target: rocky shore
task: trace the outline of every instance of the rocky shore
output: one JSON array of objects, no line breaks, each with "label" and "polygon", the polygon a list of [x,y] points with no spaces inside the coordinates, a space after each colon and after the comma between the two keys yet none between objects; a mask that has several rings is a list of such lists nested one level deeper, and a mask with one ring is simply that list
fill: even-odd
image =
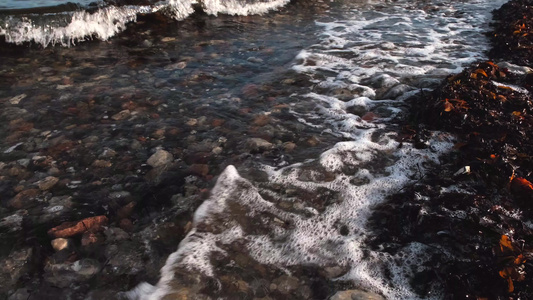
[{"label": "rocky shore", "polygon": [[[247,35],[227,37],[242,24],[261,24],[263,16],[238,17],[197,14],[175,26],[156,15],[142,17],[107,47],[97,40],[72,48],[38,49],[2,44],[1,52],[5,55],[0,72],[0,214],[0,299],[117,299],[117,293],[127,291],[142,282],[157,283],[161,268],[191,227],[192,214],[208,195],[219,173],[229,164],[242,166],[254,161],[292,161],[310,153],[319,153],[338,139],[320,136],[319,130],[298,134],[302,128],[289,112],[290,95],[311,84],[306,77],[285,70],[258,82],[252,82],[258,73],[282,66],[293,59],[297,52],[276,53],[274,49],[257,44]],[[273,17],[274,21],[255,26],[256,30],[276,35],[278,23],[288,18],[305,24],[304,16],[286,12]],[[299,49],[307,41],[293,39],[293,49]],[[176,96],[181,87],[191,93]],[[276,42],[282,37],[270,36]],[[231,92],[226,86],[237,86]],[[180,55],[170,57],[168,52]],[[172,103],[178,97],[181,103]],[[230,58],[219,55],[225,52]],[[255,34],[264,38],[269,35]]]},{"label": "rocky shore", "polygon": [[[41,59],[50,66],[16,53],[22,48],[5,46],[12,58],[0,75],[1,137],[0,166],[0,260],[0,299],[118,299],[142,281],[155,284],[166,259],[190,230],[193,213],[208,195],[222,169],[231,164],[250,171],[242,175],[261,184],[266,174],[253,168],[253,161],[290,163],[317,156],[340,139],[309,128],[304,132],[291,112],[292,95],[312,86],[308,77],[290,71],[246,84],[231,92],[212,84],[217,80],[232,84],[261,71],[269,64],[283,66],[294,57],[248,41],[215,39],[227,22],[200,16],[184,21],[182,31],[204,41],[182,47],[171,34],[165,35],[169,25],[155,17],[148,17],[112,42],[129,51],[127,60],[117,60],[95,43],[87,46],[91,53],[104,52],[100,56],[76,58],[78,49],[43,50]],[[532,295],[533,225],[529,220],[533,215],[531,197],[533,192],[531,126],[533,79],[530,74],[532,1],[511,1],[495,13],[492,61],[476,63],[459,74],[450,75],[433,93],[411,100],[413,114],[406,119],[402,139],[425,148],[428,129],[455,132],[461,139],[455,150],[425,177],[378,207],[371,221],[377,233],[368,245],[392,253],[408,242],[417,241],[435,248],[427,271],[411,279],[419,295],[426,295],[434,281],[443,286],[448,299],[472,297],[529,299]],[[231,255],[213,262],[219,281],[194,274],[185,269],[176,271],[182,279],[168,299],[206,299],[217,297],[229,299],[383,299],[380,295],[357,290],[355,283],[332,280],[347,272],[345,266],[333,264],[325,269],[298,265],[284,270],[256,262],[238,243],[219,246]],[[180,104],[168,103],[174,86],[191,88]],[[316,195],[304,194],[318,212],[337,197],[332,191],[329,199],[316,199]],[[224,51],[244,54],[233,67],[223,67],[227,61],[217,53]],[[278,23],[269,27],[253,17],[243,17],[238,21],[274,31]],[[147,31],[142,22],[159,22],[160,32]],[[309,180],[326,181],[335,176],[324,171],[317,180],[310,170]],[[107,74],[96,76],[98,69],[111,63],[117,67]],[[150,73],[143,69],[148,56],[159,69]],[[6,97],[1,90],[24,90],[31,85],[37,88]],[[211,98],[221,95],[209,104],[197,96],[207,89]],[[168,51],[184,47],[181,57],[168,57]],[[276,203],[296,212],[298,202]],[[284,193],[298,195],[306,192],[295,188]],[[163,91],[148,95],[145,86]],[[237,114],[224,114],[223,109],[229,107]],[[299,49],[301,41],[286,41]],[[169,110],[170,105],[181,108],[176,113]],[[277,226],[290,226],[280,219]],[[341,234],[349,229],[339,226]],[[115,86],[106,83],[112,78]]]},{"label": "rocky shore", "polygon": [[404,128],[404,137],[422,147],[427,147],[424,137],[428,129],[452,132],[458,135],[459,141],[450,155],[442,159],[442,165],[436,166],[427,176],[393,197],[376,210],[371,222],[378,233],[369,243],[393,253],[408,242],[418,242],[432,247],[431,259],[425,266],[430,270],[419,274],[410,281],[421,295],[425,295],[433,283],[443,285],[446,299],[531,299],[533,292],[533,224],[530,220],[533,216],[533,166],[531,162],[533,146],[532,57],[533,1],[512,0],[494,12],[494,31],[490,33],[492,41],[491,61],[478,62],[458,74],[451,75],[429,95],[423,95],[411,100],[412,108],[411,123]]}]

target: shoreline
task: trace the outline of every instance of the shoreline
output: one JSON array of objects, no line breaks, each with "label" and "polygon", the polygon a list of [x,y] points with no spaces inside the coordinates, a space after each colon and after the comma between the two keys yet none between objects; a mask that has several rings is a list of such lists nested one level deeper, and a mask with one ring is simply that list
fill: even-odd
[{"label": "shoreline", "polygon": [[[321,136],[319,131],[312,131],[302,139],[296,140],[297,127],[284,131],[264,130],[272,124],[279,124],[291,118],[286,100],[275,101],[310,85],[308,77],[285,73],[277,75],[284,86],[264,85],[248,84],[240,92],[243,97],[256,100],[256,106],[230,118],[205,110],[207,115],[177,122],[167,111],[165,94],[146,100],[141,88],[127,91],[126,100],[104,105],[105,100],[89,95],[70,107],[54,104],[47,113],[63,121],[65,132],[43,132],[48,145],[41,149],[46,155],[32,157],[29,161],[25,155],[28,145],[15,145],[0,155],[10,161],[16,161],[21,166],[1,165],[2,176],[11,180],[0,187],[7,197],[2,199],[1,213],[13,208],[21,209],[9,216],[13,226],[20,226],[26,241],[21,242],[8,234],[14,246],[25,245],[9,255],[9,262],[16,270],[15,279],[28,284],[17,291],[13,297],[29,296],[26,287],[41,289],[37,277],[53,276],[56,285],[42,291],[44,295],[57,295],[63,282],[81,282],[77,296],[89,290],[94,299],[112,297],[117,288],[131,287],[144,280],[153,283],[166,257],[163,252],[172,252],[191,227],[192,214],[207,196],[217,176],[226,164],[241,164],[251,155],[261,154],[265,161],[281,155],[295,156],[306,147],[316,155],[337,140]],[[308,285],[315,288],[312,292],[325,297],[336,291],[354,287],[354,283],[338,282],[332,285],[331,280],[346,270],[330,268],[327,272],[309,267],[293,266],[294,276],[287,276],[275,268],[257,271],[265,277],[269,276],[281,288],[288,281],[290,291],[296,290],[299,279],[307,279],[298,295],[303,298],[311,292],[302,288]],[[425,120],[440,120],[451,129],[459,117],[451,113],[470,111],[474,104],[463,104],[459,96],[443,96],[448,102],[436,95],[431,105],[413,104],[428,116]],[[35,96],[22,94],[8,99],[12,109],[3,116],[9,120],[10,129],[21,133],[2,137],[14,142],[26,137],[34,129],[34,117],[14,108]],[[462,174],[463,180],[467,181],[476,174],[471,151],[468,155],[455,153],[456,157],[448,159],[448,165],[428,175],[428,185],[453,184],[460,179],[452,178],[458,167],[470,166],[472,175]],[[525,280],[516,280],[513,271],[523,264],[511,265],[511,269],[502,269],[498,263],[493,268],[479,270],[480,275],[489,270],[493,275],[489,284],[507,290],[511,278],[516,292],[530,291],[522,286]],[[502,243],[501,233],[497,231],[480,243],[488,265],[494,261],[487,251],[499,247],[508,252],[520,248],[516,241],[526,235],[518,233]],[[494,70],[494,80],[505,82],[511,75],[500,68],[485,64],[465,70],[461,75],[454,75],[454,81],[475,77],[487,81]],[[167,139],[190,139],[189,131],[204,133],[210,140],[189,149],[171,148]],[[64,211],[33,220],[21,211],[41,208],[43,200],[53,204],[45,208],[64,207]],[[79,83],[75,73],[94,74],[95,65],[88,64],[67,78],[56,78],[61,91]],[[405,194],[393,196],[389,212],[403,212],[393,201],[404,201],[416,193],[438,194],[439,190],[424,190],[414,185]],[[153,33],[142,33],[131,40],[122,40],[120,33],[109,42],[142,48]],[[134,69],[158,50],[136,49],[137,60],[125,62],[129,68]],[[251,126],[246,133],[254,137],[245,141],[240,136],[218,139],[218,135],[227,135],[243,124]],[[138,251],[146,238],[154,242],[156,256],[150,261]],[[206,73],[193,74],[185,84],[196,86],[215,80]],[[134,128],[131,143],[124,143],[123,138],[135,118],[143,120],[148,126]],[[183,61],[173,58],[166,67],[180,71],[188,64],[198,64],[193,57]],[[80,207],[94,205],[97,199],[93,215],[83,214],[77,218],[69,215],[67,210],[79,212]],[[215,48],[228,49],[231,45],[224,41],[208,42],[195,45],[200,48]],[[226,275],[222,283],[238,292],[245,284]],[[71,168],[76,171],[86,168],[93,173],[87,182],[79,183],[83,176],[69,174]],[[62,58],[60,68],[70,68],[68,56],[77,53],[73,47]],[[253,55],[269,59],[272,50],[258,47]],[[434,237],[433,226],[419,232],[431,243]],[[202,26],[199,35],[204,34],[206,22],[201,18],[184,22]],[[179,77],[167,82],[157,79],[152,84],[163,86],[179,83]],[[81,196],[76,204],[67,196],[73,191],[80,191]],[[436,236],[449,238],[454,232],[438,229]],[[495,188],[481,179],[474,184],[484,189]],[[98,138],[103,136],[111,141],[100,150]],[[424,143],[424,129],[418,129],[416,142]],[[258,181],[264,180],[263,173],[244,174]],[[91,42],[83,47],[97,50],[101,42]],[[516,176],[518,184],[529,178],[520,171]],[[422,226],[433,222],[429,217],[421,224],[400,224],[404,226]],[[247,147],[245,153],[225,153],[240,147]],[[253,258],[243,257],[242,262],[249,266],[254,265]],[[498,183],[508,181],[508,173],[501,173]],[[445,276],[452,273],[453,265],[442,269]],[[489,202],[479,206],[488,209],[499,203]],[[71,267],[77,260],[80,272],[72,272]],[[37,182],[29,172],[43,173]],[[152,216],[156,216],[161,223],[150,226]],[[121,274],[104,273],[112,268],[120,269]],[[54,48],[47,48],[45,56],[54,56]],[[53,70],[43,69],[44,76],[55,75]],[[51,103],[49,98],[41,97],[37,103]],[[120,151],[130,148],[134,150],[122,157]],[[254,23],[254,17],[241,17],[246,22]],[[76,161],[76,157],[84,157],[82,161],[68,164],[69,159]],[[498,275],[501,270],[507,270],[507,279]],[[99,206],[109,199],[109,210]],[[217,283],[208,281],[205,288],[213,288]],[[112,96],[121,97],[125,94],[121,89]],[[469,232],[459,237],[469,242]],[[464,287],[453,281],[455,291]],[[32,64],[21,56],[20,64]],[[94,130],[96,134],[86,137],[85,132]],[[52,237],[56,242],[53,249],[49,245]],[[501,95],[509,99],[510,89]],[[171,163],[169,157],[184,160]],[[28,181],[19,185],[12,179]],[[140,177],[133,173],[138,165]],[[472,195],[464,194],[464,203]],[[26,261],[31,261],[30,267],[22,265]],[[459,272],[469,266],[458,266]],[[232,245],[237,252],[241,245]],[[160,26],[164,32],[165,22],[161,22]],[[201,108],[194,114],[203,115]],[[219,152],[229,156],[222,159]],[[13,45],[12,51],[22,48]],[[528,117],[529,113],[515,116]],[[459,255],[468,256],[466,250]],[[85,157],[83,151],[92,153]],[[452,175],[443,178],[442,173]],[[118,130],[112,126],[119,123]],[[103,129],[102,136],[96,136]]]},{"label": "shoreline", "polygon": [[[370,222],[380,236],[368,242],[375,247],[381,244],[389,245],[388,251],[395,252],[403,243],[416,241],[436,249],[425,271],[411,280],[420,295],[427,293],[432,281],[443,285],[446,299],[489,298],[529,299],[533,293],[533,227],[530,220],[533,216],[533,166],[530,159],[533,154],[533,103],[531,97],[533,91],[532,78],[532,34],[533,2],[512,0],[493,12],[494,31],[490,33],[492,48],[489,53],[490,59],[500,59],[499,63],[488,61],[476,62],[460,73],[451,75],[427,97],[419,96],[410,100],[413,111],[409,118],[411,124],[405,128],[405,134],[409,140],[424,147],[424,137],[427,130],[440,130],[454,133],[460,138],[453,152],[442,158],[442,164],[433,168],[425,177],[379,206]],[[514,66],[506,61],[519,64]]]}]

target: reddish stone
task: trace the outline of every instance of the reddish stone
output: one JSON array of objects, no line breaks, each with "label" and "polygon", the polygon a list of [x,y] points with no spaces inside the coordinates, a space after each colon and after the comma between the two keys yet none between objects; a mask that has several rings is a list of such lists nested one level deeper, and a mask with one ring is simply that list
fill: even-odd
[{"label": "reddish stone", "polygon": [[133,201],[122,207],[117,211],[117,215],[119,219],[124,219],[129,217],[133,212],[136,205],[137,204]]},{"label": "reddish stone", "polygon": [[77,222],[65,222],[60,225],[49,230],[48,233],[51,236],[55,238],[66,238],[82,233],[89,231],[92,232],[97,232],[102,230],[102,226],[105,226],[108,222],[107,216],[96,216],[94,217],[90,217]]},{"label": "reddish stone", "polygon": [[247,84],[242,88],[242,92],[244,96],[249,97],[254,97],[258,95],[258,86],[254,84]]},{"label": "reddish stone", "polygon": [[193,174],[202,176],[206,176],[209,172],[209,168],[207,164],[193,164],[189,167],[189,171]]},{"label": "reddish stone", "polygon": [[240,111],[239,112],[242,114],[246,114],[251,113],[249,112],[253,109],[249,108],[242,108],[238,110]]},{"label": "reddish stone", "polygon": [[129,232],[133,231],[134,226],[131,220],[127,219],[122,219],[119,224],[119,227],[125,231]]},{"label": "reddish stone", "polygon": [[73,149],[77,144],[76,142],[70,141],[66,141],[50,148],[48,150],[49,155],[53,157],[57,157],[60,154],[69,150]]},{"label": "reddish stone", "polygon": [[29,190],[24,190],[20,192],[13,198],[9,201],[9,205],[14,208],[19,209],[28,207],[32,205],[34,201],[31,200],[33,200],[40,194],[40,190],[38,189],[27,189]]},{"label": "reddish stone", "polygon": [[152,137],[156,139],[159,139],[164,138],[165,134],[165,129],[158,129],[152,133]]},{"label": "reddish stone", "polygon": [[67,109],[67,112],[73,114],[78,114],[79,112],[78,108],[72,107],[71,107]]},{"label": "reddish stone", "polygon": [[138,104],[132,101],[128,101],[128,102],[122,104],[122,109],[124,109],[132,111],[138,107]]},{"label": "reddish stone", "polygon": [[174,136],[175,136],[181,133],[181,130],[179,128],[173,127],[168,129],[167,130],[167,135]]},{"label": "reddish stone", "polygon": [[214,127],[218,127],[223,125],[225,122],[225,120],[223,119],[214,119],[212,122],[212,126]]},{"label": "reddish stone", "polygon": [[87,231],[83,233],[81,241],[82,246],[87,246],[95,244],[102,244],[104,241],[104,237],[100,234]]},{"label": "reddish stone", "polygon": [[362,117],[362,120],[369,122],[374,120],[377,116],[378,117],[377,115],[371,112],[369,112],[365,113]]},{"label": "reddish stone", "polygon": [[253,125],[262,127],[263,126],[267,125],[270,121],[270,117],[269,116],[264,114],[260,114],[255,117],[252,123]]}]

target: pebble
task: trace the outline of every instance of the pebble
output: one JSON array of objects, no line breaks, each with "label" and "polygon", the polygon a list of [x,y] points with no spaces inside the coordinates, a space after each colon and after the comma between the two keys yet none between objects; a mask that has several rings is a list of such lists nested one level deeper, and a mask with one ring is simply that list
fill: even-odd
[{"label": "pebble", "polygon": [[56,177],[52,176],[49,176],[37,182],[39,189],[45,191],[50,189],[56,185],[59,181],[60,180]]},{"label": "pebble", "polygon": [[65,249],[69,249],[73,247],[73,241],[70,239],[61,238],[57,238],[51,241],[52,248],[56,251],[60,251]]},{"label": "pebble", "polygon": [[11,252],[7,258],[3,259],[3,261],[0,265],[0,279],[2,283],[0,286],[0,294],[3,290],[5,291],[15,285],[20,278],[30,271],[31,261],[33,254],[33,250],[30,248],[24,248],[20,249],[15,249]]},{"label": "pebble", "polygon": [[18,209],[31,207],[37,201],[35,201],[40,192],[38,189],[27,189],[29,190],[24,190],[20,192],[13,198],[8,202],[10,206]]},{"label": "pebble", "polygon": [[385,300],[385,298],[380,295],[374,293],[362,291],[360,290],[348,290],[344,291],[340,291],[335,294],[330,298],[328,299],[333,300]]},{"label": "pebble", "polygon": [[93,160],[92,166],[98,168],[107,168],[112,166],[112,163],[108,161],[104,160],[95,160],[94,162]]},{"label": "pebble", "polygon": [[116,114],[111,117],[113,120],[118,121],[124,120],[130,117],[131,115],[131,114],[130,110],[123,110]]},{"label": "pebble", "polygon": [[245,147],[248,152],[263,152],[269,150],[273,148],[273,144],[263,139],[259,138],[250,138],[245,142]]},{"label": "pebble", "polygon": [[18,95],[14,97],[9,100],[10,104],[15,105],[19,104],[21,100],[22,100],[28,96],[25,94],[21,94],[19,95]]},{"label": "pebble", "polygon": [[209,171],[209,166],[206,164],[192,164],[189,168],[189,170],[192,174],[206,177],[204,176],[208,175]]},{"label": "pebble", "polygon": [[174,158],[173,158],[172,154],[164,150],[160,149],[159,149],[147,160],[147,164],[155,168],[158,167],[166,165],[172,162]]},{"label": "pebble", "polygon": [[292,142],[286,142],[282,144],[283,149],[288,152],[289,152],[293,151],[296,147],[296,144]]},{"label": "pebble", "polygon": [[252,123],[253,125],[261,127],[267,125],[270,121],[270,116],[265,114],[260,114],[255,117]]},{"label": "pebble", "polygon": [[129,239],[130,235],[122,229],[120,228],[114,227],[110,227],[104,231],[104,233],[108,242],[114,242]]},{"label": "pebble", "polygon": [[10,232],[12,232],[17,231],[22,229],[22,225],[23,217],[28,214],[26,210],[18,210],[16,213],[5,217],[0,220],[0,227],[2,227],[6,229]]}]

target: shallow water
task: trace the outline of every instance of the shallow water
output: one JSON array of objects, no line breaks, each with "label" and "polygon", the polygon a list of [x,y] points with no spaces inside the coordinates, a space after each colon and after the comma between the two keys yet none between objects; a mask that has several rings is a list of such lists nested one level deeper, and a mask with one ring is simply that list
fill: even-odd
[{"label": "shallow water", "polygon": [[[70,32],[62,25],[51,27],[58,35],[45,35],[39,30],[3,32],[8,43],[34,42],[23,46],[1,45],[0,79],[2,173],[6,182],[2,187],[2,217],[24,215],[24,226],[42,227],[42,232],[62,222],[105,213],[116,227],[121,221],[117,209],[133,201],[139,209],[130,217],[140,240],[150,223],[164,222],[188,199],[194,199],[194,220],[186,237],[162,269],[162,278],[156,285],[154,271],[145,277],[133,272],[129,283],[120,290],[127,290],[146,279],[156,287],[144,285],[129,296],[156,299],[168,293],[178,294],[186,290],[189,295],[231,296],[230,282],[238,282],[241,295],[260,297],[261,292],[273,297],[318,298],[344,288],[364,288],[391,299],[423,297],[412,290],[408,281],[418,272],[425,271],[426,246],[414,242],[395,255],[367,249],[364,240],[373,234],[365,228],[371,209],[393,193],[423,176],[425,166],[434,162],[453,145],[453,136],[435,132],[428,147],[420,149],[402,141],[398,134],[406,108],[404,101],[408,96],[432,89],[447,75],[484,56],[490,11],[504,2],[472,1],[406,1],[384,2],[335,2],[327,6],[299,2],[263,16],[213,16],[198,12],[179,23],[152,6],[142,7],[142,12],[158,11],[154,14],[140,14],[138,6],[118,9],[121,21],[116,21],[113,6],[100,9],[92,17],[105,10],[115,28],[98,22],[96,41],[81,42],[92,29]],[[10,200],[21,191],[32,188],[49,175],[60,179],[58,185],[19,205]],[[147,239],[143,248],[144,264],[159,266],[175,245],[165,240],[165,252],[156,264],[153,241]],[[73,206],[51,217],[38,218],[60,196],[72,196]],[[164,167],[150,167],[146,160],[160,148],[173,154],[173,161]],[[98,250],[80,255],[106,261],[108,254]],[[13,239],[22,232],[4,229],[1,233]],[[439,297],[439,287],[434,285],[427,296]],[[70,45],[76,41],[76,47],[50,46],[55,43]],[[211,195],[199,206],[208,188]],[[184,235],[176,233],[175,244]],[[286,288],[281,282],[294,282]],[[31,22],[49,22],[38,18]],[[47,244],[47,237],[37,236]],[[328,287],[315,288],[325,282]]]}]

